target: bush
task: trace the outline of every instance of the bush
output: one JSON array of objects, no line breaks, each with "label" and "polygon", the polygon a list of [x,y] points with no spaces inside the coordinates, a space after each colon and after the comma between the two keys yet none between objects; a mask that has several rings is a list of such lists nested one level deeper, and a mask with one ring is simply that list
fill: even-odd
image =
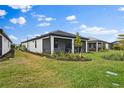
[{"label": "bush", "polygon": [[64,51],[53,53],[52,55],[47,53],[39,54],[40,53],[35,53],[28,51],[29,52],[43,57],[45,56],[45,57],[58,60],[67,61],[89,61],[93,60],[89,58],[86,58],[82,55],[84,54],[78,53],[75,54],[71,53],[65,53]]},{"label": "bush", "polygon": [[20,45],[19,49],[22,51],[27,51],[27,49],[24,45]]},{"label": "bush", "polygon": [[58,60],[62,60],[73,61],[91,61],[91,59],[87,58],[84,57],[83,54],[79,53],[81,54],[77,53],[76,54],[70,53],[64,53],[62,50],[61,52],[54,53],[52,56],[51,54],[51,58],[54,58]]},{"label": "bush", "polygon": [[116,45],[113,45],[112,49],[119,50],[124,50],[124,46],[119,44],[114,44]]},{"label": "bush", "polygon": [[104,59],[111,60],[120,61],[124,61],[124,53],[117,53],[115,54],[111,54],[103,56]]}]

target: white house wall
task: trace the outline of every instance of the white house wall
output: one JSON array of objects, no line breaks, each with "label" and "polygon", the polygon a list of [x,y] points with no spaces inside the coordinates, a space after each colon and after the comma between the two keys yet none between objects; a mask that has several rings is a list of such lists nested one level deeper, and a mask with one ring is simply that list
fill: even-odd
[{"label": "white house wall", "polygon": [[22,42],[22,46],[26,46],[24,47],[27,48],[27,42],[23,43]]},{"label": "white house wall", "polygon": [[2,36],[2,55],[3,55],[7,53],[11,50],[11,43],[6,37]]},{"label": "white house wall", "polygon": [[[34,40],[32,40],[21,44],[24,45],[27,49],[28,51],[36,53],[50,53],[51,51],[51,41],[49,40],[51,40],[49,36],[47,37],[42,38]],[[57,51],[65,50],[65,42],[63,41],[60,42],[59,38],[60,39],[67,39],[72,40],[72,38],[74,42],[74,38],[63,37],[59,36],[54,36],[54,39],[58,39],[59,43],[58,41],[58,49],[54,48],[54,51],[58,52]],[[86,47],[86,43],[85,45],[86,40],[81,39],[84,41],[84,45],[82,46],[83,48],[82,52],[83,50],[84,52],[87,48]],[[35,49],[35,40],[37,42],[37,46]],[[74,53],[74,45],[72,45],[73,49],[72,53],[73,51]]]},{"label": "white house wall", "polygon": [[[34,40],[27,42],[27,44],[24,43],[23,45],[25,45],[27,47],[28,51],[38,53],[42,53],[42,39],[40,39],[36,40]],[[36,41],[37,45],[36,46],[38,47],[35,47],[35,41]]]}]

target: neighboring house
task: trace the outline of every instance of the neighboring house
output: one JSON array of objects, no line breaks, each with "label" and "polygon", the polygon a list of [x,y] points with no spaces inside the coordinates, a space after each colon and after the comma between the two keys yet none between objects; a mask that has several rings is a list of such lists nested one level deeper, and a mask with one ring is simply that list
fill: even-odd
[{"label": "neighboring house", "polygon": [[91,37],[89,37],[88,44],[88,51],[98,51],[102,49],[110,49],[110,43],[105,41],[101,40]]},{"label": "neighboring house", "polygon": [[119,44],[121,43],[119,41],[115,41],[110,44],[114,45]]},{"label": "neighboring house", "polygon": [[4,32],[1,28],[0,30],[0,57],[1,57],[6,54],[11,50],[11,46],[12,42],[9,38]]},{"label": "neighboring house", "polygon": [[119,41],[115,41],[111,43],[111,47],[112,49],[114,45],[120,44],[120,42]]},{"label": "neighboring house", "polygon": [[[74,44],[74,40],[76,36],[76,35],[66,32],[62,31],[57,30],[59,31],[57,31],[51,32],[37,37],[23,42],[20,44],[26,47],[28,51],[36,53],[49,53],[53,54],[54,52],[58,52],[62,51],[66,52],[70,52],[74,53],[75,49]],[[83,44],[81,48],[82,52],[87,52],[87,48],[88,38],[82,37],[81,38]]]}]

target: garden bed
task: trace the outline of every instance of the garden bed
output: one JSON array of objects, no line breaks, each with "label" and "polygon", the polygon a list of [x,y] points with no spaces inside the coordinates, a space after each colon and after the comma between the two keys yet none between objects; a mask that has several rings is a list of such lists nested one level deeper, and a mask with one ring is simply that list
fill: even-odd
[{"label": "garden bed", "polygon": [[77,54],[69,53],[60,52],[58,53],[54,53],[53,55],[47,54],[42,54],[42,56],[46,56],[48,58],[56,59],[56,60],[69,61],[91,61],[92,59],[84,57],[82,53],[75,53]]},{"label": "garden bed", "polygon": [[[43,53],[42,55],[41,53],[35,53],[30,51],[25,51],[25,52],[28,52],[39,56],[42,56],[43,57],[45,56],[46,58],[56,59],[56,60],[62,60],[62,61],[92,61],[92,59],[91,58],[84,57],[83,53],[65,53],[65,52],[57,52],[52,54],[52,55],[50,53]],[[24,51],[23,51],[24,52]]]}]

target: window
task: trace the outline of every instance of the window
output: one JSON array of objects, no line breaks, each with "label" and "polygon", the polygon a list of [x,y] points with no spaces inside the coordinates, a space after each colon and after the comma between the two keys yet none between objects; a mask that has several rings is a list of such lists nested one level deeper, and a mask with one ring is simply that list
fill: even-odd
[{"label": "window", "polygon": [[58,48],[58,40],[55,40],[54,47],[54,48]]},{"label": "window", "polygon": [[35,39],[35,48],[37,48],[37,41]]}]

